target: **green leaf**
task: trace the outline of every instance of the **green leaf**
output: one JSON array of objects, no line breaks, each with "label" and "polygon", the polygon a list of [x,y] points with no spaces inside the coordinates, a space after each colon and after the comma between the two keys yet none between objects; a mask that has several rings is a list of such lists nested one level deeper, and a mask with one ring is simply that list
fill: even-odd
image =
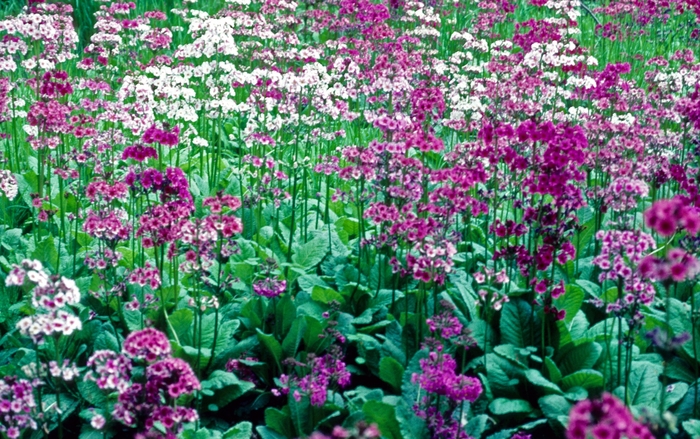
[{"label": "green leaf", "polygon": [[692,438],[696,438],[700,437],[700,420],[695,419],[691,419],[682,423],[683,430],[687,433],[688,436]]},{"label": "green leaf", "polygon": [[530,369],[526,371],[525,376],[528,381],[539,388],[543,390],[544,393],[549,394],[562,394],[561,389],[555,384],[545,378],[541,373],[541,372],[535,369]]},{"label": "green leaf", "polygon": [[224,407],[230,403],[255,387],[254,383],[240,380],[235,374],[220,370],[216,370],[211,374],[209,378],[201,383],[202,390],[205,395],[204,397],[203,406],[215,405],[220,409]]},{"label": "green leaf", "polygon": [[295,429],[298,435],[303,436],[310,434],[313,427],[311,419],[311,409],[310,398],[307,396],[303,396],[297,401],[291,391],[288,396],[288,405],[290,409],[291,418]]},{"label": "green leaf", "polygon": [[262,439],[286,439],[294,437],[293,433],[287,436],[286,435],[282,435],[276,432],[270,428],[262,426],[259,426],[255,429]]},{"label": "green leaf", "polygon": [[562,389],[568,390],[574,387],[581,387],[587,390],[595,389],[599,389],[603,387],[603,383],[604,381],[602,373],[591,369],[584,369],[565,376],[562,380]]},{"label": "green leaf", "polygon": [[[628,388],[628,403],[633,406],[645,406],[658,405],[658,397],[662,389],[662,383],[658,380],[663,370],[662,366],[645,361],[633,361],[630,374]],[[624,398],[624,389],[621,393]],[[619,396],[620,392],[616,392]]]},{"label": "green leaf", "polygon": [[275,362],[279,370],[281,370],[281,362],[283,354],[283,350],[280,344],[273,335],[263,333],[260,329],[257,328],[258,338],[262,345],[266,348],[267,352]]},{"label": "green leaf", "polygon": [[[396,414],[401,430],[402,437],[407,438],[420,438],[427,437],[428,434],[424,420],[417,416],[410,406],[403,401],[396,406]],[[363,415],[360,411],[356,413]]]},{"label": "green leaf", "polygon": [[182,345],[192,345],[192,338],[191,329],[194,318],[193,310],[183,308],[172,313],[168,318],[171,325],[168,325],[168,331],[170,334],[171,340],[175,338],[172,332],[174,330],[177,337]]},{"label": "green leaf", "polygon": [[533,411],[533,408],[528,401],[519,399],[501,398],[495,398],[489,405],[489,409],[493,414],[497,415],[520,414],[528,414]]},{"label": "green leaf", "polygon": [[187,429],[181,432],[178,437],[185,439],[221,439],[222,435],[219,431],[201,427],[196,430],[192,429]]},{"label": "green leaf", "polygon": [[324,287],[318,286],[313,286],[311,298],[316,301],[321,303],[328,304],[333,301],[336,301],[342,304],[345,303],[344,297],[339,293],[331,288]]},{"label": "green leaf", "polygon": [[329,249],[328,237],[321,235],[308,242],[298,247],[295,253],[292,257],[292,261],[296,264],[308,270],[309,269],[314,267],[323,260]]},{"label": "green leaf", "polygon": [[500,323],[500,327],[502,338],[502,342],[512,344],[520,348],[524,348],[531,344],[531,340],[539,340],[539,333],[534,333],[532,329],[539,326],[533,319],[531,307],[526,301],[518,299],[507,303],[503,306]]},{"label": "green leaf", "polygon": [[47,235],[41,242],[37,244],[35,249],[32,253],[32,258],[41,261],[46,266],[48,266],[50,271],[55,273],[59,267],[55,265],[59,263],[59,255],[52,235]]},{"label": "green leaf", "polygon": [[398,361],[391,357],[386,356],[379,362],[379,377],[385,382],[391,385],[395,392],[400,393],[402,382],[402,378],[404,374],[404,368]]},{"label": "green leaf", "polygon": [[[295,437],[293,423],[290,415],[281,410],[270,407],[265,410],[265,423],[268,428],[284,436],[281,437],[290,438]],[[257,429],[261,436],[266,437],[260,430],[260,426]],[[267,436],[270,437],[277,437],[275,436]]]},{"label": "green leaf", "polygon": [[86,380],[78,383],[78,388],[82,397],[92,405],[98,407],[103,407],[106,403],[108,399],[103,390],[99,388],[95,382],[90,380]]},{"label": "green leaf", "polygon": [[596,224],[596,220],[595,216],[584,224],[583,223],[583,228],[580,232],[576,234],[574,241],[576,246],[576,251],[577,255],[582,255],[585,253],[584,251],[594,235],[597,230]]},{"label": "green leaf", "polygon": [[488,415],[482,414],[470,418],[467,424],[466,428],[466,432],[469,437],[478,438],[482,437],[483,433],[488,429],[488,424],[493,421]]},{"label": "green leaf", "polygon": [[252,435],[252,422],[245,421],[237,424],[233,427],[223,433],[222,439],[250,439]]},{"label": "green leaf", "polygon": [[591,369],[597,362],[602,352],[602,348],[598,343],[592,342],[587,342],[571,348],[566,353],[560,361],[558,361],[559,367],[563,375],[568,375],[582,369]]},{"label": "green leaf", "polygon": [[549,375],[550,380],[555,383],[559,383],[562,377],[562,373],[554,361],[550,357],[545,357],[544,361]]},{"label": "green leaf", "polygon": [[672,386],[672,390],[666,394],[665,405],[665,410],[667,410],[683,398],[687,392],[690,386],[685,383],[682,382],[678,383],[674,383]]},{"label": "green leaf", "polygon": [[691,417],[696,417],[700,416],[700,398],[700,378],[695,383],[691,383],[687,391],[679,404],[675,407],[674,414],[680,419],[687,419]]},{"label": "green leaf", "polygon": [[592,297],[597,298],[601,295],[601,287],[597,284],[593,282],[583,279],[578,279],[574,282],[584,290],[584,292]]},{"label": "green leaf", "polygon": [[[104,439],[105,432],[101,430],[97,430],[87,424],[83,424],[80,432],[79,439]],[[112,437],[114,434],[108,434],[107,437]]]},{"label": "green leaf", "polygon": [[539,398],[538,403],[545,416],[551,421],[556,421],[562,416],[568,416],[572,405],[565,397],[558,395],[548,395],[543,397]]},{"label": "green leaf", "polygon": [[365,415],[367,421],[371,423],[376,423],[380,431],[383,438],[396,439],[403,439],[401,432],[400,426],[397,420],[394,406],[380,401],[367,401],[363,406],[362,410]]},{"label": "green leaf", "polygon": [[566,311],[565,321],[569,322],[575,317],[582,305],[585,296],[583,288],[577,285],[570,284],[565,287],[567,291],[563,295],[553,300],[553,304],[557,309]]},{"label": "green leaf", "polygon": [[303,339],[306,328],[306,320],[305,316],[298,316],[293,322],[289,331],[282,342],[282,346],[283,352],[286,357],[294,357],[300,344]]},{"label": "green leaf", "polygon": [[290,329],[292,322],[296,319],[297,313],[296,307],[291,295],[287,294],[275,305],[275,321],[276,331],[282,334],[287,334]]}]

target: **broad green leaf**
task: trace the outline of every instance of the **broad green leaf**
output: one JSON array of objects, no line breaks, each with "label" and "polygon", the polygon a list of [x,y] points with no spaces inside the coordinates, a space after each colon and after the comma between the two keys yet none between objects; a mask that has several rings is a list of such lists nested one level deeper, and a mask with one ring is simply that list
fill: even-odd
[{"label": "broad green leaf", "polygon": [[311,412],[312,408],[310,402],[310,398],[307,396],[303,396],[297,401],[294,397],[293,392],[290,392],[288,396],[288,406],[290,410],[291,419],[297,434],[303,436],[310,434],[313,427],[311,417],[312,413]]},{"label": "broad green leaf", "polygon": [[[256,427],[256,432],[260,435],[261,439],[287,439],[293,437],[293,433],[289,435],[283,435],[278,433],[272,429],[264,426],[260,426]],[[267,415],[266,418],[267,420]]]},{"label": "broad green leaf", "polygon": [[[174,330],[179,340],[182,345],[192,345],[192,324],[194,319],[194,315],[191,309],[184,308],[176,311],[169,315],[169,320],[171,325],[168,326],[168,331],[171,332]],[[173,334],[170,334],[172,340],[175,338]]]},{"label": "broad green leaf", "polygon": [[[270,407],[265,410],[265,423],[268,429],[276,433],[284,435],[280,437],[290,438],[295,437],[294,428],[291,417],[287,412],[272,407]],[[260,430],[261,426],[256,429],[264,439],[266,437]],[[276,436],[266,436],[276,438],[278,435]]]},{"label": "broad green leaf", "polygon": [[385,402],[373,401],[368,401],[363,405],[362,410],[365,415],[367,421],[371,423],[376,423],[380,431],[383,438],[394,439],[403,439],[401,432],[400,426],[396,417],[395,407]]},{"label": "broad green leaf", "polygon": [[489,427],[489,423],[494,421],[487,415],[483,414],[471,417],[468,422],[466,428],[466,432],[469,437],[480,438],[483,434]]},{"label": "broad green leaf", "polygon": [[525,376],[528,381],[534,385],[539,388],[546,394],[557,394],[561,395],[562,393],[561,389],[555,384],[548,380],[543,376],[539,370],[534,369],[530,369],[525,372]]},{"label": "broad green leaf", "polygon": [[569,322],[574,319],[580,308],[583,302],[585,294],[584,293],[583,288],[577,285],[570,284],[566,286],[566,292],[561,296],[553,300],[553,304],[557,309],[566,311],[565,321]]},{"label": "broad green leaf", "polygon": [[599,389],[603,387],[603,375],[599,371],[588,369],[580,370],[564,377],[561,384],[563,390],[568,390],[574,387],[581,387],[587,390],[595,389]]},{"label": "broad green leaf", "polygon": [[[663,366],[644,361],[633,361],[627,388],[628,403],[633,406],[650,406],[654,405],[658,406],[659,395],[662,390],[662,384],[659,380],[659,377],[663,371]],[[624,397],[624,391],[621,387],[616,390],[615,395]]]},{"label": "broad green leaf", "polygon": [[293,322],[289,331],[282,342],[282,346],[283,352],[286,357],[294,357],[299,346],[304,337],[306,329],[306,318],[303,316],[298,316]]},{"label": "broad green leaf", "polygon": [[252,422],[245,421],[237,424],[226,431],[222,434],[222,439],[250,439],[253,433],[252,430]]},{"label": "broad green leaf", "polygon": [[339,293],[331,288],[324,287],[318,286],[313,286],[311,298],[316,301],[324,304],[328,304],[333,301],[338,302],[342,304],[345,302],[345,298]]},{"label": "broad green leaf", "polygon": [[273,335],[264,333],[259,329],[257,328],[258,338],[261,344],[265,347],[268,354],[273,359],[279,370],[281,370],[281,363],[283,355],[283,350],[280,344]]},{"label": "broad green leaf", "polygon": [[78,382],[78,387],[81,396],[93,406],[99,407],[103,407],[106,403],[108,399],[105,391],[99,388],[97,384],[94,381],[88,380]]},{"label": "broad green leaf", "polygon": [[498,398],[489,403],[489,409],[493,414],[497,415],[520,414],[527,414],[533,411],[533,408],[528,401],[520,399]]},{"label": "broad green leaf", "polygon": [[202,381],[201,385],[204,395],[204,407],[214,404],[220,409],[224,407],[230,403],[255,387],[253,383],[241,380],[233,373],[220,370],[216,370],[206,380]]},{"label": "broad green leaf", "polygon": [[558,384],[561,380],[562,374],[560,370],[554,361],[550,357],[545,357],[545,366],[547,369],[548,374],[551,381]]},{"label": "broad green leaf", "polygon": [[296,251],[292,257],[292,261],[307,270],[314,267],[320,263],[328,252],[329,248],[328,238],[320,234],[319,236],[308,242],[298,247]]},{"label": "broad green leaf", "polygon": [[550,420],[556,420],[561,416],[568,416],[572,405],[565,397],[558,395],[548,395],[543,397],[539,398],[538,403],[545,416]]},{"label": "broad green leaf", "polygon": [[597,362],[602,352],[602,348],[598,343],[592,342],[588,342],[569,348],[563,356],[558,362],[559,367],[563,375],[568,375],[582,369],[591,369]]},{"label": "broad green leaf", "polygon": [[400,392],[404,372],[404,368],[398,361],[391,357],[386,356],[382,358],[379,364],[379,377],[385,382],[391,385],[395,392]]},{"label": "broad green leaf", "polygon": [[517,299],[507,303],[503,306],[500,323],[500,329],[503,343],[508,343],[520,348],[523,348],[531,345],[533,340],[539,341],[539,327],[536,316],[533,316],[531,306],[524,300]]},{"label": "broad green leaf", "polygon": [[699,379],[693,383],[691,383],[685,395],[675,409],[674,413],[680,420],[684,419],[693,418],[700,419],[700,379]]},{"label": "broad green leaf", "polygon": [[687,433],[689,437],[694,438],[700,438],[700,420],[695,419],[691,419],[682,423],[683,430]]}]

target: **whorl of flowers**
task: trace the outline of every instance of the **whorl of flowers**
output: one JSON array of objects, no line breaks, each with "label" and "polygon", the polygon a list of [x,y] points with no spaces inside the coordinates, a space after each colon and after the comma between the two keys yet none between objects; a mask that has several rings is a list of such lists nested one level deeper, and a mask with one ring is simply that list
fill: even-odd
[{"label": "whorl of flowers", "polygon": [[16,179],[10,171],[6,170],[0,170],[0,189],[5,195],[8,199],[13,200],[17,196],[18,192],[18,184]]},{"label": "whorl of flowers", "polygon": [[468,401],[473,402],[480,396],[483,390],[481,383],[477,378],[470,377],[456,373],[457,364],[450,354],[437,352],[431,352],[427,358],[420,360],[421,374],[413,374],[412,378],[412,382],[420,384],[421,388],[430,393],[446,396],[456,402]]},{"label": "whorl of flowers", "polygon": [[696,235],[700,229],[700,214],[696,208],[687,205],[679,198],[656,201],[644,214],[646,225],[654,230],[662,236],[667,237],[671,236],[679,229],[684,229],[689,235]]},{"label": "whorl of flowers", "polygon": [[642,180],[626,177],[621,177],[614,180],[609,187],[608,193],[605,198],[605,204],[615,211],[624,211],[634,209],[637,205],[639,199],[647,196],[649,192],[649,186]]},{"label": "whorl of flowers", "polygon": [[[183,360],[171,356],[171,346],[165,334],[151,327],[132,333],[125,339],[121,353],[105,350],[96,351],[89,359],[87,365],[91,369],[84,378],[94,381],[100,389],[118,391],[118,399],[112,414],[114,419],[127,426],[140,429],[136,436],[145,438],[158,437],[177,438],[184,422],[194,422],[199,418],[196,410],[177,405],[176,401],[183,395],[190,395],[201,388],[201,384],[189,364]],[[147,362],[145,374],[132,375],[132,371],[137,364]],[[166,428],[165,437],[156,427],[156,422]]]},{"label": "whorl of flowers", "polygon": [[171,355],[171,345],[165,334],[153,328],[146,328],[146,329],[129,334],[125,340],[122,350],[124,354],[133,359],[139,359],[151,362],[168,357]]},{"label": "whorl of flowers", "polygon": [[700,261],[693,255],[680,248],[673,248],[662,258],[651,255],[644,258],[639,266],[639,272],[643,277],[657,281],[671,280],[675,282],[681,282],[685,280],[694,278],[700,271]]},{"label": "whorl of flowers", "polygon": [[301,366],[308,372],[302,377],[283,375],[279,378],[282,385],[281,392],[278,389],[275,393],[288,394],[291,388],[297,388],[292,394],[296,401],[300,401],[303,393],[309,396],[311,404],[315,406],[322,406],[326,402],[328,390],[331,386],[336,385],[342,388],[350,384],[351,375],[342,359],[343,353],[339,346],[334,345],[329,348],[329,353],[321,356],[316,356],[312,354],[307,355],[307,364],[300,363],[296,365]]},{"label": "whorl of flowers", "polygon": [[38,425],[37,420],[40,416],[37,412],[37,404],[35,400],[33,390],[40,382],[37,381],[33,382],[15,377],[5,376],[0,381],[0,433],[6,436],[10,439],[18,439],[24,430],[38,430]]},{"label": "whorl of flowers", "polygon": [[566,434],[567,439],[609,438],[646,439],[653,439],[654,437],[646,426],[636,421],[630,412],[621,401],[606,392],[599,400],[584,400],[578,403],[571,409]]},{"label": "whorl of flowers", "polygon": [[37,312],[33,315],[24,317],[16,324],[21,334],[31,337],[35,343],[42,343],[45,336],[60,335],[71,335],[74,331],[82,329],[82,323],[80,319],[67,310],[69,306],[79,304],[81,297],[80,292],[75,282],[62,276],[53,276],[48,274],[39,260],[31,260],[25,259],[18,265],[14,265],[6,279],[6,286],[22,286],[26,283],[32,286],[32,306]]}]

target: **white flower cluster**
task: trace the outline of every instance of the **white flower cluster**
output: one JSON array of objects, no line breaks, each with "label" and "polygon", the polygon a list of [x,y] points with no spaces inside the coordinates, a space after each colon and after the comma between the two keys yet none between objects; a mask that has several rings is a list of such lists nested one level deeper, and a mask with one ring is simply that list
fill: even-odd
[{"label": "white flower cluster", "polygon": [[2,190],[8,199],[12,200],[17,196],[18,192],[18,187],[17,180],[11,172],[7,170],[0,170],[0,190]]},{"label": "white flower cluster", "polygon": [[6,279],[6,286],[22,286],[27,282],[33,285],[32,294],[32,306],[36,310],[36,314],[22,318],[16,325],[22,335],[31,337],[35,343],[40,344],[46,336],[59,335],[71,335],[74,331],[82,329],[81,320],[68,310],[68,306],[78,304],[81,297],[79,289],[74,281],[65,277],[51,276],[45,271],[40,261],[25,259],[18,265],[14,265]]}]

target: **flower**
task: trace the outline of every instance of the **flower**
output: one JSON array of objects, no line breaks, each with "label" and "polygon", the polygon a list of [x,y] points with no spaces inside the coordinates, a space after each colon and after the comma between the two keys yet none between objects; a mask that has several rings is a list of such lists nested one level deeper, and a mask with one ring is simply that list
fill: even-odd
[{"label": "flower", "polygon": [[567,439],[587,439],[591,437],[598,439],[608,439],[624,437],[628,439],[653,439],[654,437],[646,427],[635,420],[632,415],[622,402],[608,393],[604,393],[600,399],[584,400],[576,404],[570,411],[566,434]]}]

